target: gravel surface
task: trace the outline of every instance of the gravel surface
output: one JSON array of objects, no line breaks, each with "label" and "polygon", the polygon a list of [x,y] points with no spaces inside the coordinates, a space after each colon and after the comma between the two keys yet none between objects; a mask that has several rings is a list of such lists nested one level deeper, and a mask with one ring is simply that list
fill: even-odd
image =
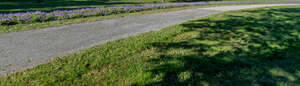
[{"label": "gravel surface", "polygon": [[152,14],[139,16],[135,16],[120,18],[89,23],[76,24],[50,28],[32,30],[28,31],[7,33],[0,34],[0,76],[33,67],[37,65],[45,63],[54,58],[59,56],[63,56],[72,53],[80,51],[80,50],[104,43],[111,40],[114,40],[146,32],[158,30],[165,27],[172,25],[178,24],[194,19],[230,10],[237,10],[250,8],[271,6],[288,5],[286,4],[271,4],[267,5],[252,5],[230,6],[203,8],[192,9],[179,11]]}]

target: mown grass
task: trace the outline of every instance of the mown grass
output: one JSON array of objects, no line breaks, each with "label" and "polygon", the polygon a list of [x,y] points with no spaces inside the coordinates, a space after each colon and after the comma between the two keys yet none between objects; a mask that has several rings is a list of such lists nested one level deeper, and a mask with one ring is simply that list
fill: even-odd
[{"label": "mown grass", "polygon": [[3,77],[0,80],[0,86],[21,85],[37,86],[48,85],[79,85],[110,85],[135,86],[139,85],[148,86],[215,86],[223,85],[236,86],[296,86],[300,85],[300,29],[300,20],[296,18],[300,17],[300,6],[281,6],[279,7],[272,7],[239,11],[235,11],[223,13],[173,26],[154,32],[150,32],[127,38],[110,42],[82,51],[82,52],[58,58],[47,64],[41,65],[37,67]]}]

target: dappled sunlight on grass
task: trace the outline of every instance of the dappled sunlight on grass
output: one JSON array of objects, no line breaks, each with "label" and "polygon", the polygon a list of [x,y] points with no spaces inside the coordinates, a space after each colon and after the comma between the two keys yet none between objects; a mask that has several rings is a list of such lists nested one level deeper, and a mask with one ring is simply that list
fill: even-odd
[{"label": "dappled sunlight on grass", "polygon": [[298,46],[300,42],[300,31],[299,27],[300,21],[297,17],[300,16],[300,10],[297,8],[280,8],[278,9],[267,8],[259,10],[250,10],[239,12],[227,13],[224,15],[215,15],[217,16],[193,21],[182,24],[182,26],[190,28],[192,32],[197,32],[197,36],[187,40],[153,43],[153,46],[160,49],[156,52],[169,52],[167,51],[186,53],[184,54],[171,55],[166,53],[162,53],[158,58],[161,60],[157,60],[149,61],[156,63],[160,62],[161,64],[149,70],[155,74],[163,74],[162,80],[154,83],[149,83],[149,85],[203,85],[204,82],[209,85],[215,86],[216,85],[233,85],[248,86],[252,85],[265,86],[292,86],[300,84],[300,78],[298,73],[300,68],[300,47]]},{"label": "dappled sunlight on grass", "polygon": [[290,73],[282,69],[278,68],[274,68],[269,70],[272,76],[277,77],[281,77],[286,79],[290,82],[294,82],[298,80],[296,79],[299,79]]},{"label": "dappled sunlight on grass", "polygon": [[55,59],[49,63],[21,72],[9,75],[0,79],[0,85],[8,86],[21,84],[28,85],[92,85],[111,86],[115,85],[134,86],[221,86],[225,85],[232,86],[296,86],[300,85],[300,23],[299,16],[300,18],[300,6],[286,6],[282,7],[276,7],[264,8],[240,11],[227,12],[223,14],[219,14],[173,26],[157,31],[142,34],[124,39],[114,41],[88,49],[76,54]]}]

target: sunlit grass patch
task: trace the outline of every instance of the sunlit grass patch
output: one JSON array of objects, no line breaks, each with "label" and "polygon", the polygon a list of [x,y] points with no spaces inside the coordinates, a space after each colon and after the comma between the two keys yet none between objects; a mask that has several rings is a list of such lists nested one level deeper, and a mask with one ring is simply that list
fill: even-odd
[{"label": "sunlit grass patch", "polygon": [[300,16],[300,6],[281,6],[238,11],[233,11],[215,15],[173,26],[158,31],[150,32],[127,38],[111,42],[88,49],[76,54],[59,58],[48,63],[25,71],[9,75],[0,79],[0,85],[93,85],[131,85],[136,86],[140,85],[145,86],[164,86],[168,85],[175,86],[220,86],[224,85],[237,86],[296,86],[300,85],[300,46],[300,31],[299,26],[300,20],[296,17]]}]

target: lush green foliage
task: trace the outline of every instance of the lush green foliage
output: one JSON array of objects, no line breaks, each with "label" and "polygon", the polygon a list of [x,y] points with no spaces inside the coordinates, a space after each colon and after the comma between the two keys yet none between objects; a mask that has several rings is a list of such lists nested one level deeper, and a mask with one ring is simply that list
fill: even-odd
[{"label": "lush green foliage", "polygon": [[150,86],[154,85],[163,86],[167,85],[192,86],[197,86],[201,85],[208,86],[224,85],[237,86],[296,86],[300,85],[300,46],[300,31],[299,27],[300,20],[296,18],[300,15],[300,6],[277,7],[231,12],[220,14],[174,26],[169,27],[157,32],[151,32],[120,40],[111,42],[89,49],[83,51],[79,53],[59,58],[48,63],[31,69],[4,77],[0,79],[0,85],[6,86],[13,85],[110,85],[141,85]]}]

